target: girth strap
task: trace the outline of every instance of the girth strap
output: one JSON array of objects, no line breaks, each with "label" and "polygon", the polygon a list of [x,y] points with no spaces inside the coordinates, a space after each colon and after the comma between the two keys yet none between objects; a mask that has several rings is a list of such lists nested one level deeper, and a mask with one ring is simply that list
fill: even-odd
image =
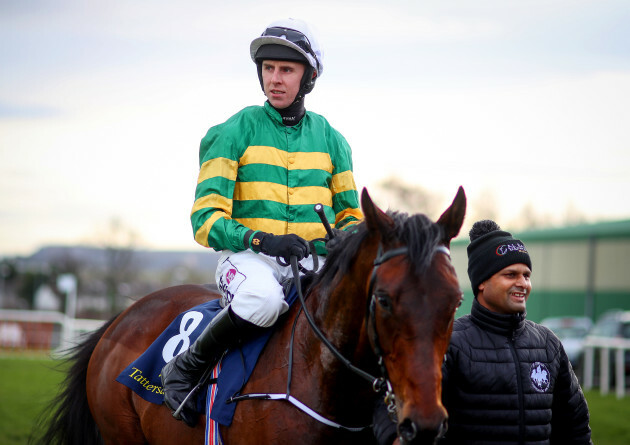
[{"label": "girth strap", "polygon": [[369,425],[362,427],[347,427],[337,423],[322,416],[294,397],[289,394],[276,394],[252,393],[233,397],[228,401],[234,402],[251,399],[274,400],[285,400],[292,404],[305,413],[322,423],[332,427],[352,432],[360,432],[372,427]]}]

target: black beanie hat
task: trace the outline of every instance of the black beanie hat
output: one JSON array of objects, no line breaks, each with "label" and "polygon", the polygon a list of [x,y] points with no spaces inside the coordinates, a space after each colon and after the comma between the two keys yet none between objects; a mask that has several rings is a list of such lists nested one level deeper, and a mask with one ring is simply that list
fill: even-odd
[{"label": "black beanie hat", "polygon": [[531,271],[532,267],[531,259],[525,246],[521,241],[514,238],[509,232],[503,231],[494,221],[488,220],[475,222],[469,233],[471,242],[467,248],[468,258],[468,275],[470,279],[475,298],[479,291],[479,285],[496,273],[509,265],[521,263],[527,265]]}]

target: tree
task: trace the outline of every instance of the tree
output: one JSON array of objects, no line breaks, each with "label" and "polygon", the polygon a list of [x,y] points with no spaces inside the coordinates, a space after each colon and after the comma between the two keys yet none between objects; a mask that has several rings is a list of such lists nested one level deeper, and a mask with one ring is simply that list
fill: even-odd
[{"label": "tree", "polygon": [[0,309],[4,307],[4,304],[6,297],[15,286],[16,280],[18,276],[18,273],[16,261],[12,259],[5,258],[0,261]]},{"label": "tree", "polygon": [[104,250],[105,254],[105,262],[104,281],[112,315],[117,313],[120,308],[119,299],[121,293],[126,293],[129,287],[128,283],[132,280],[136,272],[134,265],[134,252],[138,238],[136,233],[131,229],[123,225],[120,220],[115,218],[110,221],[108,229],[101,236],[101,246]]},{"label": "tree", "polygon": [[487,219],[496,221],[500,213],[497,207],[497,199],[492,189],[484,188],[469,205],[467,221],[468,220],[471,226],[477,221]]},{"label": "tree", "polygon": [[389,177],[377,183],[377,195],[387,202],[390,208],[409,213],[423,213],[431,217],[437,217],[436,213],[440,211],[440,207],[442,203],[442,197],[419,186],[406,183],[397,177]]}]

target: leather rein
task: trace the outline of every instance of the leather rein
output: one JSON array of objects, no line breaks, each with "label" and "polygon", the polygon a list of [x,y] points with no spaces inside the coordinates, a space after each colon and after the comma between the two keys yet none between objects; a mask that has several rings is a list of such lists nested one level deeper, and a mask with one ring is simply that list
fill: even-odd
[{"label": "leather rein", "polygon": [[[337,359],[350,371],[367,381],[371,383],[373,390],[384,398],[390,417],[395,418],[396,414],[395,398],[384,362],[384,355],[376,328],[375,309],[377,297],[372,293],[377,281],[377,271],[380,265],[393,258],[402,255],[407,255],[409,252],[407,247],[401,247],[383,252],[382,245],[379,245],[371,275],[368,290],[369,299],[367,304],[366,315],[368,324],[373,334],[373,351],[376,355],[381,375],[377,377],[355,366],[345,357],[339,351],[326,337],[316,324],[307,308],[301,287],[299,263],[294,255],[290,259],[295,285],[301,305],[300,311],[303,311],[311,328],[316,335]],[[290,389],[292,376],[294,333],[299,316],[299,312],[295,319],[291,335],[289,357],[287,389],[286,394],[247,394],[234,396],[229,399],[228,403],[249,399],[286,400],[310,416],[323,423],[333,427],[353,432],[359,432],[371,427],[371,425],[360,427],[347,427],[325,418],[305,405],[290,394]],[[450,256],[450,250],[444,246],[437,246],[434,253],[442,253]]]}]

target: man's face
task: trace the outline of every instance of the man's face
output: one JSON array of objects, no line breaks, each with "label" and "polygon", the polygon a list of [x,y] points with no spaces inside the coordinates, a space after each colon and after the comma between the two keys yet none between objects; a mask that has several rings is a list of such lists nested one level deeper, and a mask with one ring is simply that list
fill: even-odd
[{"label": "man's face", "polygon": [[513,264],[501,270],[479,285],[479,292],[477,298],[482,305],[491,311],[502,314],[511,314],[525,311],[527,300],[531,291],[531,271],[527,265],[523,264]]},{"label": "man's face", "polygon": [[266,95],[271,105],[278,109],[283,109],[291,105],[296,97],[299,90],[301,81],[305,70],[305,66],[298,62],[264,60],[262,63],[262,75],[265,95]]}]

